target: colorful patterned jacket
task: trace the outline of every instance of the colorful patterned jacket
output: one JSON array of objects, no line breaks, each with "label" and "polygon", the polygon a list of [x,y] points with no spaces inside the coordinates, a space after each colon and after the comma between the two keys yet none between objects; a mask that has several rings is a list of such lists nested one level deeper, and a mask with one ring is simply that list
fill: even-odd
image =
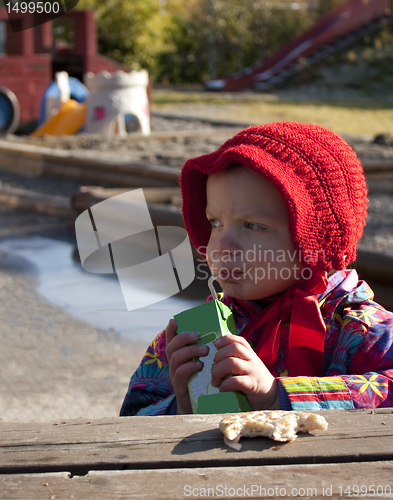
[{"label": "colorful patterned jacket", "polygon": [[[393,407],[393,314],[372,300],[374,295],[365,281],[358,281],[356,270],[335,272],[330,278],[326,290],[317,296],[323,319],[327,327],[324,349],[325,377],[290,376],[283,363],[285,356],[280,348],[277,365],[280,384],[280,409],[291,410],[310,410]],[[132,377],[121,410],[120,416],[176,414],[176,400],[173,393],[165,351],[165,330],[163,330],[150,345],[140,365]],[[250,319],[247,312],[231,305],[238,334]],[[257,329],[249,340],[251,345],[256,345],[260,333]],[[229,305],[228,298],[224,295],[221,300]]]}]

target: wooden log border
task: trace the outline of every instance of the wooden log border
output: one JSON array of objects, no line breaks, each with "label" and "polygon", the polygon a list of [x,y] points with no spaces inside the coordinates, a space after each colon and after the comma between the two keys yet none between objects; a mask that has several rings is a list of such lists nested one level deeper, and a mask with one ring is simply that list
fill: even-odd
[{"label": "wooden log border", "polygon": [[[99,158],[90,158],[66,151],[45,147],[20,143],[12,143],[0,139],[0,168],[25,175],[38,176],[46,174],[77,178],[107,183],[116,186],[133,186],[144,187],[177,186],[180,169],[163,166],[142,165],[137,163]],[[392,180],[393,162],[389,159],[364,159],[362,163],[366,174],[372,177],[372,190],[385,189],[389,188],[389,193],[392,186],[386,186],[385,177]],[[172,133],[158,135],[159,140],[166,140],[179,135]],[[180,136],[191,136],[200,135],[195,131],[189,132],[187,131]],[[130,140],[135,141],[140,140],[141,136],[135,136]],[[229,137],[228,130],[224,129],[224,135]],[[204,136],[210,131],[203,131]],[[153,139],[158,136],[147,136]]]}]

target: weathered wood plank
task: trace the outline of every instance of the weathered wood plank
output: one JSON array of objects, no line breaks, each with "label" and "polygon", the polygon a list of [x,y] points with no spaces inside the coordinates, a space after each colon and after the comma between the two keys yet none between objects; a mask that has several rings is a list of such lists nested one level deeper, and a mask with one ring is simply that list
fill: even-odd
[{"label": "weathered wood plank", "polygon": [[119,186],[137,186],[141,187],[172,186],[177,186],[180,169],[164,166],[148,165],[99,157],[93,158],[73,152],[26,144],[14,144],[0,139],[1,168],[33,176],[38,176],[46,174],[89,179],[95,182],[99,180]]},{"label": "weathered wood plank", "polygon": [[[124,193],[130,190],[127,188],[105,188],[98,186],[82,186],[73,197],[78,199],[81,205],[85,204],[88,205],[86,208],[90,207],[89,203],[93,200],[96,203],[104,200]],[[144,197],[148,203],[170,203],[172,199],[181,197],[180,187],[176,186],[171,187],[143,188]]]},{"label": "weathered wood plank", "polygon": [[393,256],[382,254],[377,254],[371,251],[358,249],[357,259],[355,263],[355,267],[362,279],[373,280],[386,285],[393,285]]},{"label": "weathered wood plank", "polygon": [[133,471],[93,471],[84,476],[71,476],[66,473],[32,474],[0,475],[0,499],[8,500],[79,499],[110,500],[140,498],[147,500],[170,500],[205,497],[213,498],[316,498],[388,498],[393,496],[393,461],[383,461],[381,462],[307,465],[265,466],[213,468],[145,470]]},{"label": "weathered wood plank", "polygon": [[295,442],[283,444],[262,438],[243,439],[243,448],[239,453],[224,446],[222,434],[217,427],[222,415],[198,416],[132,417],[100,420],[89,423],[82,419],[65,422],[26,424],[0,423],[0,472],[40,472],[66,471],[81,472],[96,469],[138,469],[172,467],[180,467],[287,464],[296,463],[329,463],[345,461],[393,460],[393,409],[388,409],[385,413],[375,410],[357,412],[345,411],[322,412],[329,423],[329,430],[302,435]]},{"label": "weathered wood plank", "polygon": [[67,200],[59,199],[53,196],[36,193],[20,189],[0,187],[0,205],[4,205],[13,208],[17,208],[51,215],[67,217],[75,217],[79,214],[71,207],[71,203]]},{"label": "weathered wood plank", "polygon": [[363,158],[359,155],[361,161],[364,169],[366,173],[372,172],[376,172],[380,171],[382,172],[391,171],[393,167],[391,158]]}]

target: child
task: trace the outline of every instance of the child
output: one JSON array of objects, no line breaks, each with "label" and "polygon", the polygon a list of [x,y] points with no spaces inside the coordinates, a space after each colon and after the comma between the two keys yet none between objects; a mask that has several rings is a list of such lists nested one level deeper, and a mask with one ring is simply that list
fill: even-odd
[{"label": "child", "polygon": [[[216,340],[217,349],[211,383],[222,391],[242,390],[253,409],[313,410],[388,407],[393,407],[393,315],[373,301],[373,293],[364,281],[358,281],[357,271],[346,269],[356,258],[356,244],[362,234],[367,210],[367,190],[362,167],[354,151],[336,134],[318,126],[286,122],[280,122],[245,129],[212,153],[186,161],[180,179],[183,201],[183,217],[191,241],[207,259],[210,269],[224,290],[219,299],[232,309],[238,335],[228,335]],[[197,339],[197,332],[176,332],[176,322],[172,320],[150,345],[138,369],[132,377],[120,415],[153,415],[190,413],[191,409],[187,386],[187,378],[203,366],[193,358],[207,356],[207,348],[190,345]]]}]

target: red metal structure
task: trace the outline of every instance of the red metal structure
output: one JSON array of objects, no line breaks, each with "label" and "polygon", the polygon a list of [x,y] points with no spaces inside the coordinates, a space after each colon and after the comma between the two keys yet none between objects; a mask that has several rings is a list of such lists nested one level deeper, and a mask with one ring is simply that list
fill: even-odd
[{"label": "red metal structure", "polygon": [[15,21],[21,23],[22,30],[13,34],[8,21],[8,16],[5,8],[0,8],[0,22],[4,23],[5,41],[0,46],[4,50],[0,57],[0,86],[6,87],[16,95],[20,106],[20,119],[22,123],[36,120],[39,115],[40,99],[57,71],[65,71],[82,81],[84,73],[91,72],[96,73],[103,70],[113,72],[122,69],[129,72],[129,69],[97,53],[97,47],[96,28],[93,11],[71,11],[61,16],[61,20],[67,19],[73,24],[74,36],[74,43],[72,47],[57,47],[53,40],[52,21],[29,29],[22,28],[31,25],[28,16],[34,14],[11,13]]},{"label": "red metal structure", "polygon": [[299,70],[298,64],[299,58],[311,63],[316,62],[331,53],[342,48],[377,27],[382,17],[389,13],[389,0],[348,0],[327,14],[308,30],[300,36],[286,45],[271,57],[266,60],[229,77],[219,80],[213,80],[206,83],[206,88],[213,90],[234,91],[248,89],[263,89],[268,88]]}]

